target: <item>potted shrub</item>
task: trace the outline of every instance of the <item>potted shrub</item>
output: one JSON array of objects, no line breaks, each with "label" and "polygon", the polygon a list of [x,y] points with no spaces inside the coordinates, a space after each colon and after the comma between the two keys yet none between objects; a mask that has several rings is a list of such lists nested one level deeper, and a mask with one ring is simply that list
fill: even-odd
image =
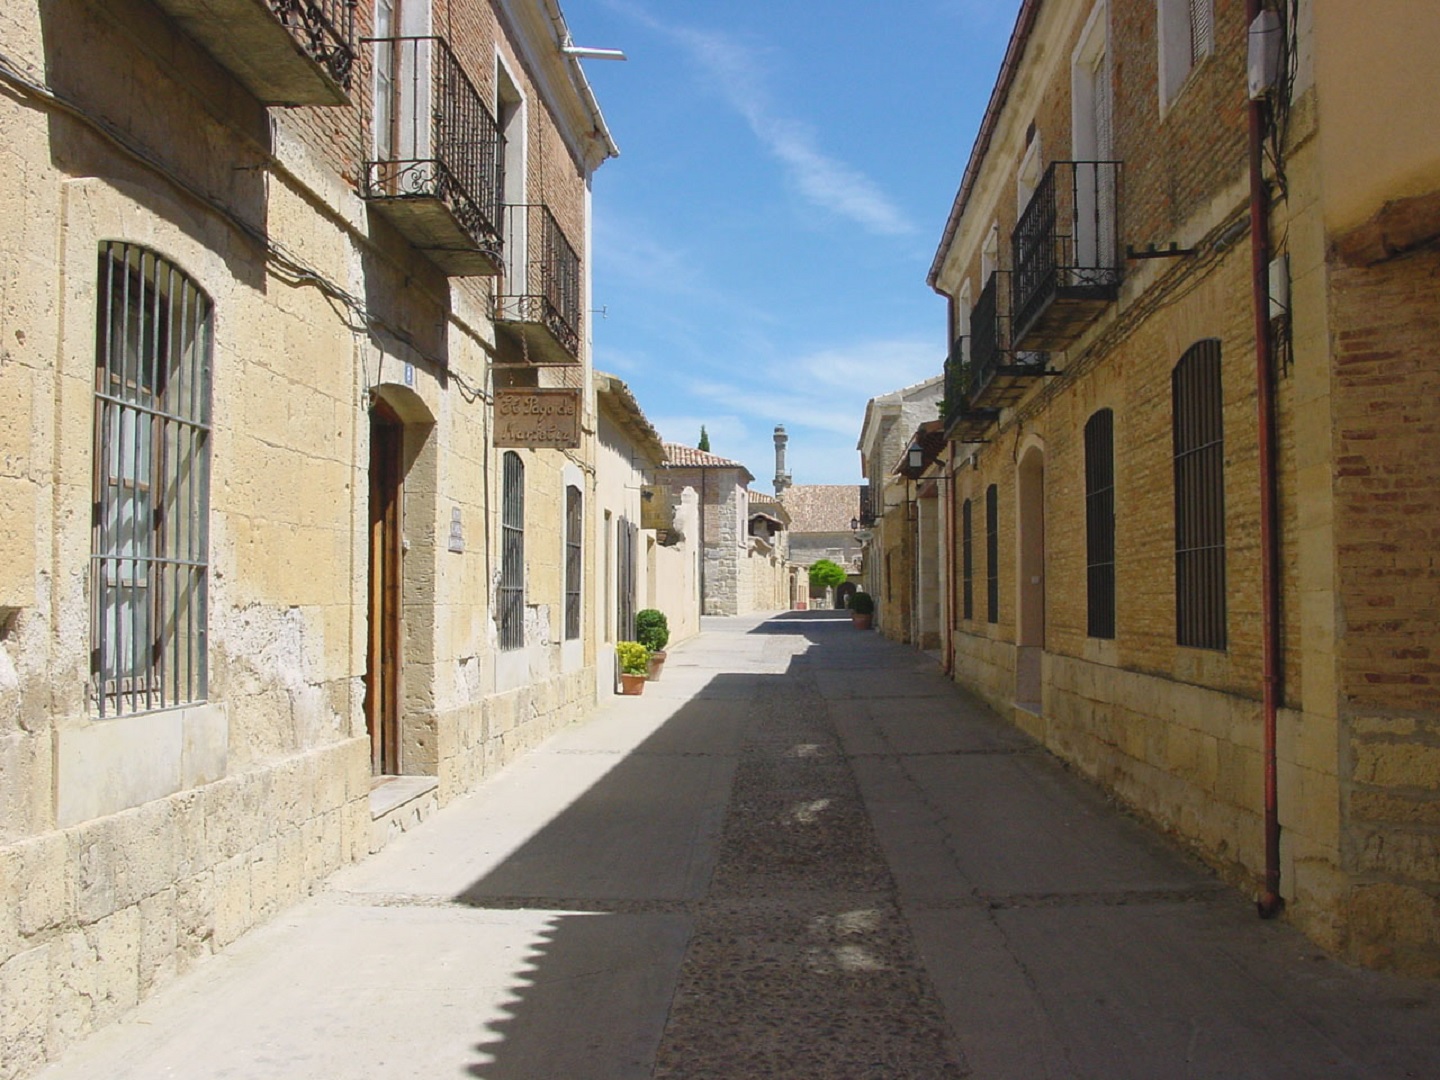
[{"label": "potted shrub", "polygon": [[874,601],[870,594],[863,592],[857,592],[851,596],[849,603],[853,625],[858,629],[870,629],[874,610]]},{"label": "potted shrub", "polygon": [[617,643],[616,649],[621,671],[621,693],[625,695],[639,695],[643,693],[648,667],[649,651],[642,643],[631,641],[622,641]]},{"label": "potted shrub", "polygon": [[649,650],[649,660],[647,676],[651,682],[659,679],[667,655],[664,651],[669,639],[668,622],[664,613],[656,609],[646,609],[637,612],[635,618],[635,629],[637,641]]}]

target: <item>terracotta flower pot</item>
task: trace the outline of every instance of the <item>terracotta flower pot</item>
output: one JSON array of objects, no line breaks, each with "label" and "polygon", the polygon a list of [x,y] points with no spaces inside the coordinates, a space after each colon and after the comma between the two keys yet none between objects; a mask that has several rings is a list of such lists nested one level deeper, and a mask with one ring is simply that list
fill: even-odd
[{"label": "terracotta flower pot", "polygon": [[851,617],[853,626],[857,629],[866,630],[871,628],[873,615],[869,614],[852,613]]},{"label": "terracotta flower pot", "polygon": [[639,674],[621,673],[621,695],[637,696],[643,694],[644,689],[647,679],[646,675]]},{"label": "terracotta flower pot", "polygon": [[667,655],[664,650],[656,650],[651,652],[648,663],[647,681],[659,681]]}]

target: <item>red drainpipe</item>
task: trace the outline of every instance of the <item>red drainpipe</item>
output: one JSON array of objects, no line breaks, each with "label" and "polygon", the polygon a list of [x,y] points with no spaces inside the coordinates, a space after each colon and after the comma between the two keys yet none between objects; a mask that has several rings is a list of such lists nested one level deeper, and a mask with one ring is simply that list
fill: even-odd
[{"label": "red drainpipe", "polygon": [[[1277,729],[1279,638],[1278,607],[1279,560],[1276,497],[1274,405],[1268,283],[1270,252],[1268,229],[1268,196],[1263,170],[1263,143],[1265,123],[1262,101],[1252,99],[1248,106],[1251,255],[1256,352],[1258,451],[1260,478],[1260,531],[1262,570],[1262,715],[1263,725],[1265,881],[1256,907],[1262,919],[1276,916],[1284,905],[1280,893],[1280,833],[1277,791]],[[1246,25],[1251,25],[1262,9],[1261,0],[1246,0]]]}]

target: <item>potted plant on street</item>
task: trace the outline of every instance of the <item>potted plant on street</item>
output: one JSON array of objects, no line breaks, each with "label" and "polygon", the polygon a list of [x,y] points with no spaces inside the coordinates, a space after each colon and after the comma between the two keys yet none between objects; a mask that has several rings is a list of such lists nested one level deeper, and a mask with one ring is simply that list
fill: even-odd
[{"label": "potted plant on street", "polygon": [[650,682],[659,680],[667,655],[665,649],[669,639],[668,622],[664,613],[656,609],[647,608],[637,612],[635,616],[636,639],[649,650],[649,659],[647,676]]},{"label": "potted plant on street", "polygon": [[633,641],[621,641],[616,644],[617,656],[621,670],[621,694],[635,696],[643,693],[648,667],[649,651],[643,644]]},{"label": "potted plant on street", "polygon": [[874,610],[874,601],[870,594],[863,592],[857,592],[851,596],[849,603],[853,626],[858,629],[870,629]]}]

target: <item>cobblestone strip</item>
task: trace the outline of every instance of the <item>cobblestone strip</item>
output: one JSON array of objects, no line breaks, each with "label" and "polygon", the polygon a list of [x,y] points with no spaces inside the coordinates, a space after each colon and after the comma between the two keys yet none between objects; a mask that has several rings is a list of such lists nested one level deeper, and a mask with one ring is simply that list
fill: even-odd
[{"label": "cobblestone strip", "polygon": [[940,1006],[899,909],[894,884],[821,697],[799,658],[785,679],[776,679],[745,703],[755,716],[741,753],[711,886],[699,913],[653,1073],[656,1078],[753,1078],[891,1080],[900,1077],[950,1078],[967,1074],[947,1039]]}]

